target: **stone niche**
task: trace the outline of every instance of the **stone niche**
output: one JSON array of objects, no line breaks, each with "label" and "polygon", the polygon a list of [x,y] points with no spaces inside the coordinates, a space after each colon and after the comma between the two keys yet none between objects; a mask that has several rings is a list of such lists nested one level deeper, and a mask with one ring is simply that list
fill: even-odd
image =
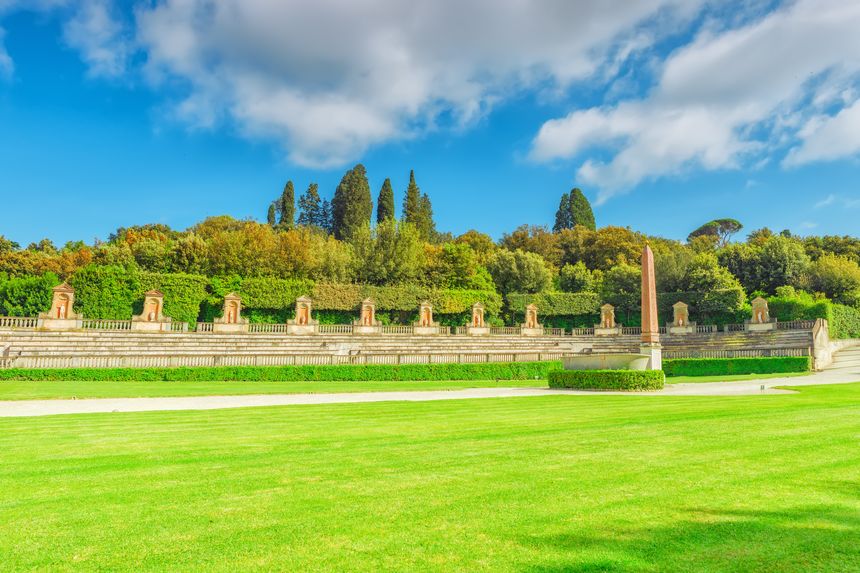
[{"label": "stone niche", "polygon": [[232,333],[244,333],[249,332],[249,323],[247,319],[241,317],[241,298],[235,293],[230,293],[224,297],[223,313],[221,317],[216,317],[213,322],[213,332],[229,334]]},{"label": "stone niche", "polygon": [[312,334],[316,333],[319,322],[312,318],[312,299],[303,295],[296,300],[295,314],[295,318],[287,321],[287,334]]},{"label": "stone niche", "polygon": [[143,310],[141,314],[132,317],[131,330],[151,332],[166,332],[171,330],[172,318],[163,315],[163,307],[164,297],[163,293],[157,290],[149,290],[144,295],[144,299]]},{"label": "stone niche", "polygon": [[433,319],[433,309],[432,305],[429,301],[425,301],[419,304],[419,310],[418,321],[414,324],[413,329],[414,334],[421,335],[427,335],[438,334],[439,332],[438,324]]},{"label": "stone niche", "polygon": [[82,328],[82,316],[73,310],[75,290],[66,283],[62,283],[52,289],[52,302],[50,310],[46,313],[40,313],[38,317],[37,327],[46,330],[74,330]]},{"label": "stone niche", "polygon": [[776,330],[776,320],[772,320],[769,315],[769,310],[767,301],[761,297],[757,297],[751,301],[752,311],[752,316],[750,320],[746,321],[745,326],[745,330],[754,332],[761,331],[767,331]]},{"label": "stone niche", "polygon": [[676,335],[691,334],[695,332],[696,323],[689,321],[689,312],[688,305],[680,301],[673,304],[673,321],[667,325],[667,332],[672,335]]},{"label": "stone niche", "polygon": [[600,324],[595,325],[594,330],[594,334],[597,336],[617,336],[622,334],[621,325],[616,323],[615,316],[614,306],[607,303],[600,307]]},{"label": "stone niche", "polygon": [[542,325],[538,321],[537,306],[534,304],[529,304],[525,310],[525,321],[521,325],[521,335],[526,336],[539,336],[543,335],[544,330]]},{"label": "stone niche", "polygon": [[483,304],[479,302],[477,302],[472,305],[471,321],[467,327],[467,334],[474,336],[484,336],[490,334],[490,330],[485,321],[485,308]]},{"label": "stone niche", "polygon": [[368,298],[361,302],[359,319],[353,322],[353,333],[360,334],[373,334],[381,332],[381,324],[376,318],[375,312],[376,310],[375,300]]}]

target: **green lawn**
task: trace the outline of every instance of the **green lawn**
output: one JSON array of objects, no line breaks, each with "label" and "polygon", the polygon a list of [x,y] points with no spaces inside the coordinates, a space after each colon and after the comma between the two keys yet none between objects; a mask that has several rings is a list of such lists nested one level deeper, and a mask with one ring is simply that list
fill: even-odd
[{"label": "green lawn", "polygon": [[401,402],[0,419],[0,551],[2,570],[221,571],[490,571],[494,572],[629,571],[645,572],[860,571],[860,384],[801,388],[798,394],[742,397],[559,396],[414,403]]},{"label": "green lawn", "polygon": [[[449,390],[480,387],[547,387],[547,380],[488,380],[484,381],[469,380],[465,381],[441,381],[321,382],[317,381],[305,382],[202,382],[126,381],[116,382],[94,381],[0,381],[0,400],[58,399],[85,398],[142,397],[262,394],[317,393],[380,391],[424,390]],[[806,375],[795,373],[788,374],[746,375],[667,378],[667,383],[705,382],[745,380]]]}]

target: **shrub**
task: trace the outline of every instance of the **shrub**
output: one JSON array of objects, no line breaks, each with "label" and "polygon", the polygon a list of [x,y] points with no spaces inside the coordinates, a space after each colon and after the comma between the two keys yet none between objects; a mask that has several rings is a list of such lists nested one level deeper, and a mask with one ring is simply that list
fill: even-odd
[{"label": "shrub", "polygon": [[833,338],[860,338],[860,310],[853,307],[837,304],[832,305],[832,319],[830,323],[830,336]]},{"label": "shrub", "polygon": [[141,291],[136,306],[142,304],[143,293],[154,288],[164,293],[164,314],[179,322],[196,323],[200,312],[200,308],[207,296],[208,278],[203,276],[179,273],[164,273],[140,272]]},{"label": "shrub", "polygon": [[14,369],[0,370],[0,380],[49,381],[264,381],[423,381],[446,380],[512,380],[545,379],[549,371],[560,366],[558,362],[519,362],[515,363],[379,365],[285,366],[263,367],[247,366],[225,367],[131,368]]},{"label": "shrub", "polygon": [[588,390],[611,390],[630,391],[657,390],[663,388],[665,377],[664,372],[657,370],[556,370],[549,372],[548,379],[550,388],[564,388]]},{"label": "shrub", "polygon": [[809,357],[756,357],[758,358],[694,359],[671,359],[663,361],[663,370],[667,376],[707,376],[780,373],[807,372],[811,367]]},{"label": "shrub", "polygon": [[76,301],[75,307],[85,318],[102,319],[130,319],[133,313],[133,306],[141,297],[142,293],[139,273],[134,267],[89,265],[75,272],[68,283],[75,289]]},{"label": "shrub", "polygon": [[0,315],[11,316],[34,317],[39,313],[48,311],[51,305],[52,289],[60,283],[58,277],[52,273],[47,273],[37,277],[23,277],[7,279],[0,282]]}]

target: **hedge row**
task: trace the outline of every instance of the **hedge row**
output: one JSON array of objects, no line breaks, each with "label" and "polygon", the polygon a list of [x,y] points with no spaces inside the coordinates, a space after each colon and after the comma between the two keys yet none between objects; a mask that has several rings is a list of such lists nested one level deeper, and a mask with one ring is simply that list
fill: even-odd
[{"label": "hedge row", "polygon": [[564,370],[555,370],[548,373],[549,388],[564,388],[588,390],[609,390],[632,391],[658,390],[664,387],[665,376],[663,372],[658,370],[580,370],[576,371]]},{"label": "hedge row", "polygon": [[757,357],[759,358],[693,359],[672,359],[663,361],[663,370],[667,376],[711,376],[728,375],[808,372],[811,368],[810,358],[806,357]]},{"label": "hedge row", "polygon": [[560,366],[560,362],[519,362],[513,363],[387,365],[284,366],[266,367],[243,366],[225,367],[133,368],[14,369],[0,370],[0,380],[43,381],[283,381],[415,381],[458,380],[509,380],[546,379],[549,371]]},{"label": "hedge row", "polygon": [[830,322],[830,336],[833,338],[860,338],[860,311],[856,308],[839,304],[833,304]]},{"label": "hedge row", "polygon": [[599,312],[601,301],[599,294],[588,292],[572,293],[562,292],[547,292],[534,294],[511,293],[507,295],[508,309],[518,314],[523,314],[527,305],[534,304],[538,307],[539,316],[562,316],[593,315]]}]

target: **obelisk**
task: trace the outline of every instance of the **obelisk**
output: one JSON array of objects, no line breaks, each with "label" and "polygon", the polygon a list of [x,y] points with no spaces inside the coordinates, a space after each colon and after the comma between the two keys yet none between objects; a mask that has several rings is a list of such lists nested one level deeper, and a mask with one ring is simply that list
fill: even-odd
[{"label": "obelisk", "polygon": [[649,356],[648,370],[662,370],[662,349],[659,339],[659,333],[654,262],[654,255],[647,243],[642,252],[641,263],[641,336],[640,352]]}]

